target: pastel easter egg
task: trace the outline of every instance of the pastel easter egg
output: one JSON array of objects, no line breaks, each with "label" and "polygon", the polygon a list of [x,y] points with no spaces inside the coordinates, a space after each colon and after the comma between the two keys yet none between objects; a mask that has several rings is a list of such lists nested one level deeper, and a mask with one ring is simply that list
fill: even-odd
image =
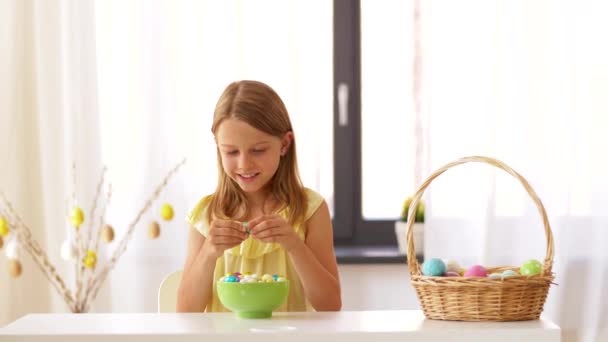
[{"label": "pastel easter egg", "polygon": [[479,265],[475,265],[471,267],[464,273],[465,278],[466,277],[485,277],[487,276],[487,272],[485,268],[483,266]]},{"label": "pastel easter egg", "polygon": [[83,211],[80,207],[76,206],[74,206],[71,211],[70,216],[70,220],[73,226],[74,226],[77,230],[80,226],[84,221],[84,215]]},{"label": "pastel easter egg", "polygon": [[156,221],[152,221],[154,222],[151,222],[148,228],[148,237],[151,239],[155,239],[159,237],[160,235],[160,226]]},{"label": "pastel easter egg", "polygon": [[449,271],[445,273],[445,276],[450,277],[458,277],[461,275],[457,272]]},{"label": "pastel easter egg", "polygon": [[492,279],[500,279],[502,278],[502,274],[498,273],[493,273],[488,276],[488,277]]},{"label": "pastel easter egg", "polygon": [[518,273],[512,270],[506,270],[504,271],[503,271],[501,275],[503,278],[513,276],[517,276],[518,274]]},{"label": "pastel easter egg", "polygon": [[520,274],[526,276],[530,276],[540,274],[542,270],[542,264],[538,261],[533,259],[525,262],[524,262],[520,268]]},{"label": "pastel easter egg", "polygon": [[447,259],[443,259],[444,262],[446,266],[446,272],[459,272],[461,268],[459,264],[454,260]]},{"label": "pastel easter egg", "polygon": [[113,241],[115,236],[113,228],[111,225],[105,224],[100,233],[103,239],[106,243],[109,243]]},{"label": "pastel easter egg", "polygon": [[173,208],[170,204],[166,203],[162,205],[160,214],[162,218],[166,221],[171,221],[174,216],[174,212]]},{"label": "pastel easter egg", "polygon": [[8,223],[4,218],[0,216],[0,237],[6,237],[9,233],[10,231]]},{"label": "pastel easter egg", "polygon": [[226,276],[224,280],[226,282],[239,282],[239,280],[236,276],[232,275],[228,275],[230,276]]},{"label": "pastel easter egg", "polygon": [[9,259],[9,267],[8,265],[9,274],[14,278],[16,278],[20,276],[22,272],[22,266],[19,260],[15,259]]},{"label": "pastel easter egg", "polygon": [[442,276],[446,271],[446,266],[444,262],[440,259],[438,258],[433,258],[423,262],[422,268],[423,274],[427,276]]}]

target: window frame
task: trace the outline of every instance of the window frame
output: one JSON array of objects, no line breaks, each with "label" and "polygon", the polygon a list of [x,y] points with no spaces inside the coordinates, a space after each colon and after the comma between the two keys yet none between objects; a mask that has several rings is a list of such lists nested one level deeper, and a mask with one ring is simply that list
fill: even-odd
[{"label": "window frame", "polygon": [[[334,214],[333,218],[334,234],[334,241],[337,246],[396,246],[397,242],[394,230],[394,220],[364,220],[362,213],[362,203],[361,108],[361,29],[360,0],[334,0],[333,45],[333,64],[334,82],[333,86],[334,98],[333,102],[334,164]],[[341,125],[340,100],[340,89],[343,85],[348,85],[347,116],[346,121],[347,125]]]}]

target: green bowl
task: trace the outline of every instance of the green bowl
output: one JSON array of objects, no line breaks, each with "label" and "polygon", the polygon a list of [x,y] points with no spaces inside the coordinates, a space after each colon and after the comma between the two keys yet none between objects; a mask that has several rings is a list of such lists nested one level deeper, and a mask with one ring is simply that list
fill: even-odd
[{"label": "green bowl", "polygon": [[222,304],[227,308],[235,313],[237,317],[244,318],[268,318],[272,316],[272,312],[283,304],[287,298],[289,287],[289,281],[266,283],[253,283],[221,282],[217,282],[217,293]]}]

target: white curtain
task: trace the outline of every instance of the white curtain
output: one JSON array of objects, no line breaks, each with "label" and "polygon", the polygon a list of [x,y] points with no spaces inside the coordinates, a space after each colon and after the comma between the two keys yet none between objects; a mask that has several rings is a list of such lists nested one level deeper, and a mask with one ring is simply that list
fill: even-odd
[{"label": "white curtain", "polygon": [[[66,222],[66,199],[70,198],[72,193],[90,205],[96,181],[101,171],[95,71],[94,30],[94,13],[90,2],[76,1],[2,1],[0,3],[0,134],[0,155],[3,163],[0,169],[0,188],[32,231],[34,238],[38,241],[67,283],[73,288],[73,267],[59,257],[59,248],[68,230]],[[23,274],[15,280],[9,277],[5,252],[14,237],[14,232],[5,239],[0,260],[0,326],[30,312],[69,311],[67,307],[25,251],[18,249],[19,259],[23,265]],[[73,189],[71,163],[77,166],[77,187]]]},{"label": "white curtain", "polygon": [[[132,240],[92,307],[93,312],[129,312],[156,311],[156,292],[163,276],[183,266],[187,233],[184,216],[200,197],[213,191],[217,177],[215,150],[210,130],[215,102],[228,83],[241,79],[256,79],[269,83],[285,101],[295,128],[301,173],[305,184],[325,195],[330,202],[333,187],[330,143],[332,131],[332,2],[236,1],[41,1],[0,1],[3,27],[1,45],[2,57],[0,154],[6,167],[0,168],[0,186],[34,231],[35,235],[72,288],[73,284],[73,267],[59,258],[59,248],[69,230],[65,223],[65,200],[71,196],[71,164],[76,161],[79,203],[88,214],[102,165],[109,167],[105,182],[112,185],[112,196],[106,215],[119,240],[134,217],[168,170],[185,157],[188,163],[172,180],[137,226]],[[4,266],[1,270],[0,296],[8,309],[1,312],[0,325],[29,312],[54,312],[68,310],[27,256],[23,254],[24,274],[17,280],[10,279]],[[175,219],[164,223],[159,214],[160,205],[165,202],[174,205]],[[161,237],[155,240],[148,239],[146,229],[150,221],[161,221]],[[99,251],[100,265],[116,246],[115,242]],[[23,281],[38,285],[26,292]]]},{"label": "white curtain", "polygon": [[[565,341],[608,341],[608,255],[605,247],[608,240],[608,160],[605,155],[608,144],[608,49],[604,36],[608,29],[608,7],[601,1],[480,1],[422,1],[423,80],[422,115],[425,122],[426,174],[452,160],[468,155],[486,155],[501,159],[523,175],[531,183],[547,209],[555,240],[554,270],[557,286],[551,287],[544,314],[562,327]],[[484,164],[466,165],[449,171],[435,180],[427,192],[428,216],[425,255],[454,258],[463,264],[518,265],[530,258],[541,260],[545,257],[546,242],[540,216],[522,186],[504,172]]]}]

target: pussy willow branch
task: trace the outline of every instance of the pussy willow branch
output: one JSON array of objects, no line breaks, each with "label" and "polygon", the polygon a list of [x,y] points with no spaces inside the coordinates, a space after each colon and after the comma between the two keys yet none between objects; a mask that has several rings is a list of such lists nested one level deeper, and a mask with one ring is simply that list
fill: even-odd
[{"label": "pussy willow branch", "polygon": [[[107,208],[111,200],[112,194],[112,186],[110,182],[106,195],[106,200],[102,209],[101,213],[99,216],[98,232],[97,230],[94,240],[94,244],[91,250],[98,251],[100,236],[101,238],[101,229],[105,224],[105,216]],[[94,277],[95,272],[94,271],[98,269],[97,267],[92,270],[91,276],[89,277],[85,288],[85,292],[83,304],[83,310],[87,312],[90,305],[90,303],[86,301],[89,299],[93,283],[95,276]],[[98,265],[100,256],[98,252]]]},{"label": "pussy willow branch", "polygon": [[115,250],[110,260],[95,278],[90,296],[87,300],[87,302],[92,301],[96,298],[98,291],[105,280],[108,274],[114,267],[118,260],[125,251],[134,231],[135,227],[145,212],[150,208],[153,203],[159,196],[161,192],[166,186],[171,177],[176,174],[180,167],[184,165],[187,159],[184,159],[171,170],[168,173],[160,184],[156,188],[152,195],[147,200],[134,219],[128,226],[127,231],[121,240],[118,246]]},{"label": "pussy willow branch", "polygon": [[3,216],[7,217],[9,224],[14,231],[18,240],[24,248],[30,255],[43,274],[55,288],[60,295],[65,299],[67,305],[73,310],[75,305],[71,292],[66,286],[63,280],[56,270],[53,264],[50,262],[46,253],[39,245],[37,241],[33,237],[30,228],[25,224],[14,208],[11,202],[7,200],[3,192],[0,190],[0,198],[6,210],[3,211]]},{"label": "pussy willow branch", "polygon": [[[77,306],[81,312],[84,308],[84,302],[86,298],[84,295],[86,290],[82,288],[87,275],[91,276],[91,272],[86,271],[83,259],[87,254],[87,250],[91,243],[91,233],[94,228],[94,220],[93,218],[95,214],[101,190],[105,180],[106,166],[102,170],[93,199],[93,203],[88,218],[89,222],[86,237],[79,246],[79,250],[77,263],[80,267],[79,273],[80,277],[77,277],[75,298]],[[83,236],[84,238],[84,232],[82,232]]]}]

